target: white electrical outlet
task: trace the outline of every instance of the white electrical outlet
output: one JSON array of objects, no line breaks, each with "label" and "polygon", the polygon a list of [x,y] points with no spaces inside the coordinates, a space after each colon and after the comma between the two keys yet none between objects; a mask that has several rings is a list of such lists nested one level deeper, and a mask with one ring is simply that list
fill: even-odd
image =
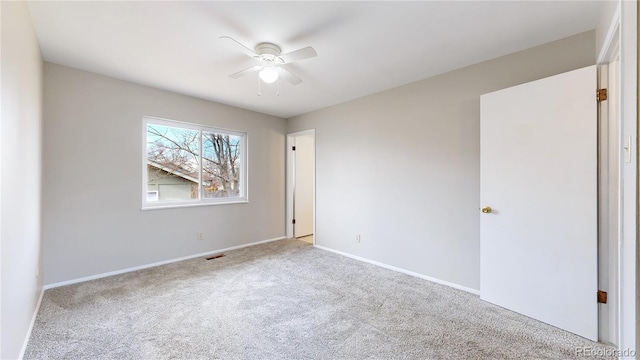
[{"label": "white electrical outlet", "polygon": [[358,234],[356,236],[356,243],[360,243],[361,241],[361,236],[362,235]]},{"label": "white electrical outlet", "polygon": [[198,232],[197,235],[197,240],[200,241],[204,240],[204,237],[202,232]]}]

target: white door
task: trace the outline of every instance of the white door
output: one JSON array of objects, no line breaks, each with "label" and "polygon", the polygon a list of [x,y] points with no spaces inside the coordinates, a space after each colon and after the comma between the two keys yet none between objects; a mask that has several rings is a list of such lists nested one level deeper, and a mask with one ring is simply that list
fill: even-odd
[{"label": "white door", "polygon": [[481,96],[481,207],[491,207],[490,213],[481,212],[481,298],[498,305],[590,339],[597,340],[598,333],[597,316],[597,141],[596,65],[491,93]]},{"label": "white door", "polygon": [[303,134],[295,137],[295,145],[294,186],[294,217],[295,221],[294,230],[294,237],[303,237],[313,234],[313,192],[314,170],[315,157],[314,150],[314,134]]}]

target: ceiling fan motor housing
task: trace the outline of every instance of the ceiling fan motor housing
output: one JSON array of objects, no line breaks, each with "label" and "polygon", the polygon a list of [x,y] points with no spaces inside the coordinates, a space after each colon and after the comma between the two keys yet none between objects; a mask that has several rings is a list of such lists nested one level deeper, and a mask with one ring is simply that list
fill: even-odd
[{"label": "ceiling fan motor housing", "polygon": [[256,52],[262,60],[270,62],[275,62],[279,57],[281,53],[281,49],[277,45],[270,43],[259,43],[255,48]]}]

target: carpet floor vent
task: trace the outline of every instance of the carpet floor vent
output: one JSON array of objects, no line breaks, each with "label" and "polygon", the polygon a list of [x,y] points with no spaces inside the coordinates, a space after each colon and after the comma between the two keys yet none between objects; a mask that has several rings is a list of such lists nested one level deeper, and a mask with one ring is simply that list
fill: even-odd
[{"label": "carpet floor vent", "polygon": [[218,255],[214,255],[210,257],[206,258],[206,260],[211,260],[220,258],[226,256],[223,254],[216,254]]}]

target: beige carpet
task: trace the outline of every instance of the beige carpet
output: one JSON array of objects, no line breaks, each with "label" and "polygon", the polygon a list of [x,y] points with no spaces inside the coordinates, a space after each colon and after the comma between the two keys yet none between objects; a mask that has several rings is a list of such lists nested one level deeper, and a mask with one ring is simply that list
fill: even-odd
[{"label": "beige carpet", "polygon": [[298,240],[284,240],[230,252],[216,260],[195,259],[46,291],[24,359],[524,359],[576,359],[576,348],[589,348],[593,351],[612,350],[593,342],[482,301],[477,296],[320,250]]}]

